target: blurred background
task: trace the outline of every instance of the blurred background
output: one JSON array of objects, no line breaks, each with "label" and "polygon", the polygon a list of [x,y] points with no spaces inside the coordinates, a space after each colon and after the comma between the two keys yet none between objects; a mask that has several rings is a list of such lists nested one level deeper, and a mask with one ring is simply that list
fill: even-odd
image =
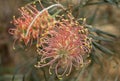
[{"label": "blurred background", "polygon": [[[105,55],[99,58],[101,61],[101,63],[100,64],[94,63],[91,67],[93,68],[90,68],[84,72],[83,73],[82,75],[78,76],[77,80],[72,79],[74,80],[71,81],[120,81],[120,9],[119,0],[41,0],[43,4],[44,5],[49,6],[52,2],[57,3],[55,2],[59,2],[62,4],[67,7],[70,7],[72,11],[72,13],[77,19],[80,18],[87,18],[87,24],[91,25],[99,29],[113,34],[117,36],[116,37],[112,42],[107,42],[103,44],[115,53],[111,56],[109,55]],[[14,39],[13,38],[8,32],[9,28],[11,28],[15,26],[9,22],[12,20],[13,16],[19,16],[19,13],[18,8],[25,5],[30,2],[35,1],[33,0],[0,0],[0,81],[11,81],[14,77],[14,81],[24,81],[22,80],[30,81],[48,81],[50,80],[53,81],[51,76],[49,80],[44,79],[42,80],[42,76],[43,74],[45,78],[48,78],[49,76],[47,73],[47,71],[43,71],[46,69],[43,69],[39,71],[33,67],[33,66],[35,59],[33,59],[37,54],[36,49],[34,46],[27,48],[18,48],[20,47],[16,45],[17,49],[15,50],[14,51],[12,47]],[[101,52],[97,52],[101,55],[103,54]],[[60,81],[56,79],[55,79],[54,81]],[[68,81],[66,78],[64,81]],[[45,76],[45,73],[46,74],[48,75]],[[15,75],[15,77],[12,76]]]}]

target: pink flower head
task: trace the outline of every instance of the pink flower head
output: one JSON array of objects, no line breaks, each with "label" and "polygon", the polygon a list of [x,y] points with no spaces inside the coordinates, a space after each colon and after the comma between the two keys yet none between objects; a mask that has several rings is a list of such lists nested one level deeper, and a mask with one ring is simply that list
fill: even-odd
[{"label": "pink flower head", "polygon": [[[38,11],[36,7],[34,6],[36,5],[31,5],[33,4],[29,5],[28,5],[19,9],[19,10],[21,14],[21,16],[16,19],[14,16],[12,23],[17,27],[13,29],[14,28],[10,29],[10,33],[14,36],[16,40],[23,41],[25,44],[26,46],[31,40],[31,44],[33,40],[38,40],[41,36],[42,38],[43,33],[45,35],[46,32],[53,27],[54,20],[49,14],[47,11],[44,12],[40,15],[38,15],[40,11]],[[35,19],[35,18],[37,15],[38,17]]]},{"label": "pink flower head", "polygon": [[83,65],[85,64],[83,56],[88,55],[90,55],[89,54],[91,50],[91,41],[89,37],[88,36],[89,33],[87,29],[84,27],[78,24],[78,22],[74,21],[74,20],[70,18],[68,19],[63,19],[60,21],[56,22],[55,28],[54,29],[49,31],[48,37],[42,39],[41,46],[38,50],[39,54],[42,56],[40,60],[37,65],[34,66],[39,67],[43,67],[48,65],[50,66],[49,71],[52,69],[55,69],[55,72],[56,74],[59,78],[66,74],[67,77],[71,72],[72,68],[73,67],[78,68]]}]

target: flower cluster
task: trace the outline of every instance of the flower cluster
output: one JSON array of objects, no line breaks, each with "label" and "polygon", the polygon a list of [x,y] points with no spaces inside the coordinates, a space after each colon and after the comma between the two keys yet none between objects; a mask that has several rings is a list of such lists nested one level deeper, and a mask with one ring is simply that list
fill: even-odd
[{"label": "flower cluster", "polygon": [[38,51],[41,56],[41,58],[37,65],[34,65],[39,68],[39,67],[43,67],[48,65],[50,66],[49,71],[51,75],[51,69],[55,69],[55,72],[58,77],[59,78],[65,75],[67,76],[71,73],[72,67],[78,68],[84,65],[85,64],[84,59],[83,57],[87,55],[88,57],[91,50],[91,40],[88,36],[89,33],[87,29],[83,26],[79,25],[79,23],[73,19],[71,15],[69,13],[68,15],[68,19],[63,18],[59,21],[56,22],[55,25],[54,29],[49,31],[49,33],[47,37],[41,40],[44,42],[41,42],[41,47],[38,48]]},{"label": "flower cluster", "polygon": [[37,46],[39,43],[39,39],[42,38],[46,33],[47,35],[47,31],[51,29],[51,27],[55,27],[53,26],[54,24],[54,19],[50,16],[48,12],[46,11],[39,15],[39,12],[35,6],[36,5],[28,5],[26,6],[19,9],[19,10],[21,13],[21,17],[18,17],[17,20],[14,16],[13,19],[12,23],[17,27],[15,29],[11,28],[9,32],[14,36],[16,40],[21,41],[23,41],[25,44],[26,45],[30,42],[32,43],[33,40],[37,40],[38,44],[37,42]]},{"label": "flower cluster", "polygon": [[86,63],[84,59],[85,56],[89,56],[89,54],[91,51],[92,46],[91,45],[91,38],[88,37],[89,33],[88,29],[78,23],[71,14],[66,14],[67,18],[63,17],[56,19],[56,20],[50,16],[50,14],[46,11],[45,11],[42,13],[36,9],[37,8],[33,5],[29,5],[25,7],[23,7],[20,9],[19,10],[21,13],[21,17],[17,18],[18,19],[14,18],[13,20],[13,24],[17,27],[14,29],[10,29],[10,33],[14,36],[16,40],[23,41],[25,44],[26,45],[34,40],[36,40],[37,50],[39,54],[41,57],[37,64],[34,66],[38,68],[50,65],[49,71],[51,75],[51,69],[55,69],[55,72],[58,78],[59,78],[65,75],[68,76],[71,72],[73,67],[76,68],[82,67]]}]

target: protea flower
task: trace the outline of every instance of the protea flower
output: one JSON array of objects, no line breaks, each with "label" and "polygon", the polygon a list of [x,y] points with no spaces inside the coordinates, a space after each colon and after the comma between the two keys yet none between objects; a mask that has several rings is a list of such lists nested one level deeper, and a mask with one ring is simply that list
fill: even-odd
[{"label": "protea flower", "polygon": [[69,13],[68,17],[70,18],[66,19],[62,18],[61,21],[57,21],[53,30],[50,30],[48,36],[42,39],[43,42],[41,42],[41,47],[38,48],[38,51],[41,56],[41,58],[37,65],[34,66],[39,68],[50,65],[49,71],[50,71],[51,74],[51,69],[55,69],[55,72],[58,77],[59,78],[63,76],[64,75],[68,76],[71,73],[72,67],[78,68],[86,64],[84,60],[84,56],[89,56],[89,54],[91,51],[91,40],[88,36],[89,33],[87,29],[83,26],[79,25],[79,23],[73,19],[71,15]]},{"label": "protea flower", "polygon": [[[19,10],[21,14],[21,16],[16,19],[14,16],[12,23],[17,27],[13,29],[10,29],[10,33],[15,37],[15,40],[23,41],[25,44],[26,46],[31,40],[31,44],[33,40],[37,40],[37,42],[39,42],[39,39],[43,37],[42,36],[46,34],[49,29],[52,29],[50,28],[55,26],[53,26],[54,24],[54,20],[49,14],[47,11],[42,12],[44,13],[38,14],[40,13],[35,6],[36,5],[31,5],[33,4],[29,5],[28,5],[19,9]],[[39,43],[37,43],[38,46]]]}]

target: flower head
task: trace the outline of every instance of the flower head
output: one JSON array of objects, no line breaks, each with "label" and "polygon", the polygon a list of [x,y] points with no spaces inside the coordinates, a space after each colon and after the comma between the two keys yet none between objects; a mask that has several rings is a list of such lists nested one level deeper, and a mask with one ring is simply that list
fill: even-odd
[{"label": "flower head", "polygon": [[89,54],[91,50],[91,40],[88,36],[89,33],[87,29],[84,27],[78,24],[78,22],[73,20],[69,14],[68,16],[70,17],[67,19],[62,18],[61,21],[57,21],[53,30],[50,30],[48,35],[47,37],[42,39],[41,46],[38,50],[39,54],[43,56],[41,58],[37,65],[34,66],[39,67],[43,67],[49,65],[50,65],[49,72],[52,68],[55,69],[55,73],[56,73],[58,77],[61,77],[66,74],[67,77],[71,72],[72,68],[73,67],[78,68],[85,64],[83,56],[84,57],[85,55],[89,55]]},{"label": "flower head", "polygon": [[54,19],[51,17],[47,11],[44,12],[39,15],[40,11],[38,11],[36,7],[34,6],[36,5],[31,5],[33,4],[29,5],[28,5],[19,9],[19,10],[21,14],[21,16],[16,19],[17,18],[13,17],[13,21],[11,22],[17,27],[13,29],[14,28],[10,29],[10,33],[14,36],[16,40],[23,41],[25,44],[26,46],[30,41],[32,42],[34,40],[38,40],[41,36],[42,38],[43,34],[45,35],[50,28],[51,30],[51,26],[52,28],[54,24]]}]

